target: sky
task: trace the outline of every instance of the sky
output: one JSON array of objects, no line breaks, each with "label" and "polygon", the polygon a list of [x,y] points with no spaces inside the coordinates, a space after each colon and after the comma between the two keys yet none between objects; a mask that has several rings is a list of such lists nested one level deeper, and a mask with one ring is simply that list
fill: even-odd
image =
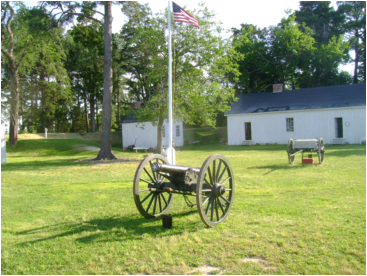
[{"label": "sky", "polygon": [[[282,18],[286,16],[285,10],[290,9],[293,11],[299,10],[299,1],[293,0],[251,0],[235,0],[215,1],[204,1],[206,7],[216,15],[216,19],[222,22],[222,28],[229,30],[232,28],[240,28],[241,24],[252,24],[262,28],[280,23]],[[119,32],[126,19],[118,6],[114,5],[112,10],[113,20],[113,33]],[[168,1],[164,0],[142,0],[141,3],[148,3],[154,14],[164,10],[168,5]],[[201,1],[193,0],[176,0],[175,3],[188,10],[198,9],[198,3]],[[340,66],[341,69],[353,74],[353,64]],[[25,1],[27,5],[36,5],[38,1]],[[336,1],[331,1],[334,9],[337,9]]]},{"label": "sky", "polygon": [[[239,28],[241,23],[246,23],[256,25],[261,28],[268,27],[271,25],[276,25],[280,22],[282,18],[286,16],[285,10],[290,9],[293,11],[299,10],[299,1],[293,0],[276,0],[278,1],[270,0],[254,0],[250,1],[246,0],[227,0],[225,1],[206,1],[205,6],[216,14],[216,19],[224,24],[222,26],[224,29]],[[165,9],[168,5],[168,1],[164,0],[151,0],[149,1],[139,1],[142,3],[148,3],[154,14]],[[175,3],[182,7],[184,7],[188,10],[198,9],[198,3],[201,1],[189,0],[176,0]],[[117,14],[114,18],[114,27],[113,32],[118,32],[123,23],[123,19],[118,8],[115,8],[113,12]],[[336,1],[332,1],[332,5],[336,8]]]}]

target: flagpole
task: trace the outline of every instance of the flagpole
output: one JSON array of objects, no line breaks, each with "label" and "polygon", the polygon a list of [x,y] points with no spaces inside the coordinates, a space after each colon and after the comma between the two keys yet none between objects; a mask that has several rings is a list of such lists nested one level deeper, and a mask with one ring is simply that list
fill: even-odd
[{"label": "flagpole", "polygon": [[171,1],[168,1],[168,44],[169,52],[168,50],[169,56],[169,75],[168,73],[169,85],[168,93],[169,99],[169,110],[168,108],[169,114],[169,126],[168,137],[169,143],[168,141],[167,156],[168,161],[171,165],[175,165],[175,151],[172,144],[173,136],[173,132],[172,134],[173,129],[172,108],[172,61],[171,40]]}]

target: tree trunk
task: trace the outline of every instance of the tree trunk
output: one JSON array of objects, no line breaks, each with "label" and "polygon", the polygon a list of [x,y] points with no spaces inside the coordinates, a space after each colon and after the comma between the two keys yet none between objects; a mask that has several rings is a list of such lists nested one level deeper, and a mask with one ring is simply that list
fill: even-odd
[{"label": "tree trunk", "polygon": [[84,97],[84,103],[85,111],[86,127],[86,131],[88,134],[89,130],[89,125],[88,110],[86,97]]},{"label": "tree trunk", "polygon": [[95,121],[95,95],[92,93],[90,93],[90,97],[89,101],[90,105],[90,114],[91,128],[91,132],[96,132]]},{"label": "tree trunk", "polygon": [[353,83],[356,84],[358,83],[358,70],[359,54],[358,49],[359,47],[358,42],[359,38],[360,37],[356,36],[355,49],[355,61],[354,72]]},{"label": "tree trunk", "polygon": [[11,97],[10,104],[11,102],[10,121],[10,122],[9,144],[14,146],[17,144],[18,136],[18,132],[19,116],[18,111],[19,113],[19,87],[18,72],[12,70],[10,78],[11,78]]},{"label": "tree trunk", "polygon": [[162,153],[163,143],[163,133],[162,129],[163,129],[164,118],[163,116],[159,116],[159,119],[157,129],[157,153],[160,154]]},{"label": "tree trunk", "polygon": [[98,155],[96,159],[98,160],[105,159],[116,159],[112,152],[111,145],[111,140],[110,136],[111,130],[112,100],[111,98],[113,86],[112,85],[112,1],[103,2],[105,7],[104,20],[104,82],[103,100],[102,111],[102,124],[101,143],[101,147]]}]

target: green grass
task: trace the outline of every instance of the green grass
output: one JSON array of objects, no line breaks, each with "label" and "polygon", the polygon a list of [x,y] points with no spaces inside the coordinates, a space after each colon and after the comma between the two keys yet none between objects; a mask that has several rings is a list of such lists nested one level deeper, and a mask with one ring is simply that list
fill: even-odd
[{"label": "green grass", "polygon": [[[214,228],[206,228],[201,220],[196,208],[187,207],[182,196],[175,195],[172,209],[168,212],[173,215],[173,229],[164,229],[160,219],[147,220],[140,215],[133,200],[132,181],[139,162],[121,163],[94,163],[90,160],[98,154],[80,149],[80,144],[98,146],[94,142],[79,139],[47,140],[20,140],[16,147],[7,147],[7,164],[2,166],[1,205],[2,209],[1,230],[1,274],[233,274],[366,274],[366,145],[326,146],[325,162],[321,165],[302,165],[298,154],[293,167],[288,165],[285,145],[244,147],[210,143],[206,145],[195,144],[183,147],[176,154],[176,165],[200,167],[208,156],[215,153],[221,153],[229,159],[235,175],[235,201],[227,220]],[[118,148],[114,148],[115,155],[119,158],[142,160],[144,153],[123,152]]]}]

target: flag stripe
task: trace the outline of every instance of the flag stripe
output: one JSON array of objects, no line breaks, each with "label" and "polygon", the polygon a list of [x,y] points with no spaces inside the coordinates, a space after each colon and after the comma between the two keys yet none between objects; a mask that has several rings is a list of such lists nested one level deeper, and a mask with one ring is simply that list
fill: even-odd
[{"label": "flag stripe", "polygon": [[199,20],[195,18],[179,6],[176,3],[172,2],[173,4],[173,8],[174,22],[181,22],[190,24],[198,28],[200,28],[198,21]]}]

